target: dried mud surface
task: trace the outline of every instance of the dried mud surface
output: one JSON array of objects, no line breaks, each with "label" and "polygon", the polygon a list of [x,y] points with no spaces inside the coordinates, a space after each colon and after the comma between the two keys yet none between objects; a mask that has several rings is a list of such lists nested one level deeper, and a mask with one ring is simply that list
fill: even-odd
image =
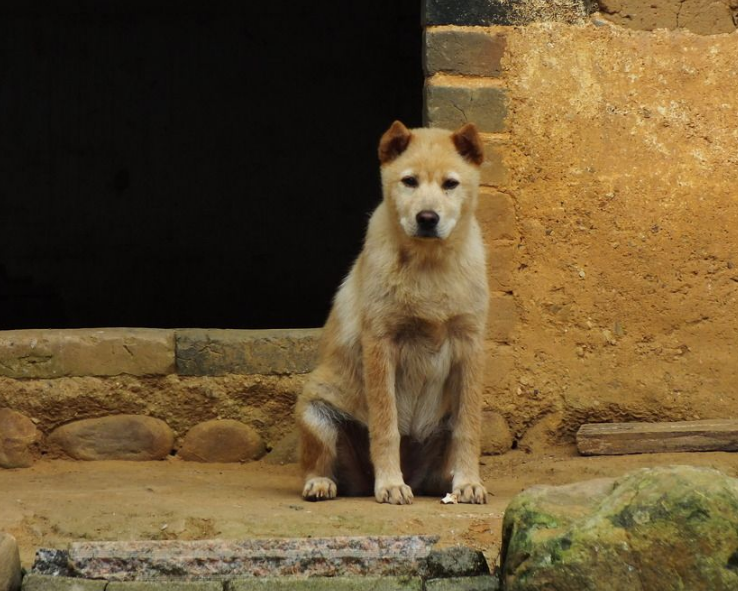
[{"label": "dried mud surface", "polygon": [[439,534],[443,545],[463,544],[482,549],[490,562],[498,560],[503,512],[513,495],[534,484],[563,484],[591,478],[617,476],[636,468],[655,465],[684,464],[716,467],[731,476],[738,476],[738,455],[725,453],[682,454],[661,454],[606,458],[578,458],[569,449],[559,449],[557,455],[526,454],[520,451],[483,459],[482,475],[491,494],[489,505],[442,505],[437,498],[417,498],[411,506],[377,505],[372,498],[340,498],[332,502],[308,503],[299,498],[301,481],[296,465],[272,466],[260,462],[248,464],[197,464],[174,460],[158,462],[81,462],[58,460],[41,461],[29,469],[0,470],[0,530],[14,535],[20,544],[23,566],[30,567],[37,547],[64,547],[70,541],[92,540],[235,539],[266,537],[297,537],[347,535]]},{"label": "dried mud surface", "polygon": [[679,420],[736,416],[738,367],[736,360],[738,282],[738,47],[735,34],[704,37],[681,31],[640,32],[612,26],[541,24],[509,31],[504,66],[510,97],[510,149],[506,154],[520,235],[513,284],[520,321],[510,346],[499,348],[492,362],[509,380],[492,400],[492,407],[506,417],[521,443],[532,449],[549,439],[570,440],[582,422]]}]

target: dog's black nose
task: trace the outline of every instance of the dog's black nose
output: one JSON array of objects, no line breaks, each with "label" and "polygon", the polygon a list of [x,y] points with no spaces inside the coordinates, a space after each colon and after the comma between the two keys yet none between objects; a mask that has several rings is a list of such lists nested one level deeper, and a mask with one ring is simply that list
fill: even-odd
[{"label": "dog's black nose", "polygon": [[439,222],[439,215],[435,212],[431,210],[423,210],[416,215],[416,221],[420,229],[425,230],[434,230]]}]

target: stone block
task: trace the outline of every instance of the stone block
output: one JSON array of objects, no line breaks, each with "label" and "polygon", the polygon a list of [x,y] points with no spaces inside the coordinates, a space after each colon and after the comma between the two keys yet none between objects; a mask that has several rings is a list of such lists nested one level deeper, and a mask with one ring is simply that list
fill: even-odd
[{"label": "stone block", "polygon": [[426,581],[425,591],[498,591],[500,588],[499,578],[490,575],[488,576],[462,577],[458,577],[442,579],[434,579]]},{"label": "stone block", "polygon": [[159,578],[188,577],[194,579],[221,577],[279,577],[300,575],[306,577],[375,576],[410,577],[422,576],[426,568],[426,561],[438,538],[434,536],[370,536],[296,539],[250,539],[239,541],[207,540],[189,541],[107,542],[72,542],[69,548],[69,562],[73,565],[75,574],[87,578],[101,578],[113,581],[146,580]]},{"label": "stone block", "polygon": [[107,376],[124,374],[137,375],[164,375],[174,372],[174,330],[128,328],[44,330],[39,329],[0,331],[0,375],[13,378],[53,378],[65,376]]},{"label": "stone block", "polygon": [[64,549],[44,548],[37,548],[35,555],[35,559],[31,569],[31,574],[54,576],[55,578],[72,576],[73,574],[70,568],[69,557],[68,551]]},{"label": "stone block", "polygon": [[526,430],[518,445],[518,449],[532,454],[541,455],[549,454],[557,445],[561,445],[562,435],[567,431],[561,413],[556,412],[547,415],[540,419]]},{"label": "stone block", "polygon": [[105,591],[223,591],[224,587],[224,583],[220,581],[132,581],[128,582],[109,582]]},{"label": "stone block", "polygon": [[494,455],[503,454],[509,451],[512,447],[513,437],[508,424],[504,417],[498,413],[488,410],[482,412],[481,433],[481,451],[482,455]]},{"label": "stone block", "polygon": [[440,72],[454,74],[494,77],[499,77],[501,73],[501,59],[504,54],[506,43],[506,37],[503,33],[495,32],[485,29],[476,29],[448,27],[426,29],[425,35],[425,67],[427,76]]},{"label": "stone block", "polygon": [[481,189],[480,193],[476,216],[483,231],[483,235],[486,241],[503,240],[517,240],[518,232],[516,214],[513,199],[507,194],[492,190]]},{"label": "stone block", "polygon": [[0,591],[19,591],[21,584],[21,568],[18,545],[14,537],[8,534],[0,532]]},{"label": "stone block", "polygon": [[429,578],[462,577],[484,575],[489,574],[489,568],[482,552],[464,546],[456,546],[432,551],[427,556],[425,575]]},{"label": "stone block", "polygon": [[275,465],[281,465],[297,463],[299,460],[298,447],[299,449],[299,433],[297,429],[293,429],[284,435],[273,447],[264,460],[265,463]]},{"label": "stone block", "polygon": [[268,577],[255,579],[235,579],[229,582],[227,591],[367,591],[423,591],[423,580],[417,577],[410,578],[396,577],[330,577],[296,578],[292,577],[282,578],[274,578]]},{"label": "stone block", "polygon": [[506,294],[493,293],[490,297],[490,303],[487,332],[487,338],[495,342],[506,343],[510,342],[519,322],[519,316],[515,300],[512,295]]},{"label": "stone block", "polygon": [[165,422],[153,417],[121,414],[99,418],[79,420],[57,428],[49,437],[49,445],[53,448],[58,448],[71,457],[80,460],[134,460],[138,461],[157,460],[167,457],[173,448],[174,436],[172,431]]},{"label": "stone block", "polygon": [[536,22],[549,22],[582,23],[596,6],[595,0],[517,0],[486,0],[482,3],[478,0],[423,0],[423,22],[425,26],[438,25],[524,25]]},{"label": "stone block", "polygon": [[266,448],[261,436],[252,427],[235,420],[226,419],[207,421],[199,424],[190,429],[184,438],[182,446],[177,455],[184,460],[204,462],[224,462],[229,463],[256,460],[264,455]]},{"label": "stone block", "polygon": [[508,170],[503,160],[503,151],[505,148],[505,144],[501,142],[486,141],[484,148],[484,161],[480,168],[480,184],[484,186],[503,187],[507,185],[509,181],[509,177]]},{"label": "stone block", "polygon": [[34,460],[32,447],[39,439],[40,433],[30,419],[22,414],[7,408],[0,408],[0,468],[19,468],[32,466]]},{"label": "stone block", "polygon": [[22,591],[104,591],[108,581],[100,580],[91,580],[62,576],[57,576],[33,574],[28,574],[23,579]]},{"label": "stone block", "polygon": [[206,329],[177,330],[176,341],[177,371],[182,375],[192,375],[209,376],[231,374],[252,374],[271,375],[307,373],[313,369],[317,361],[318,346],[321,329],[228,330]]},{"label": "stone block", "polygon": [[493,133],[505,131],[507,112],[507,91],[498,85],[490,84],[484,81],[437,75],[427,81],[425,89],[425,113],[428,126],[454,130],[469,122],[473,122],[481,133]]},{"label": "stone block", "polygon": [[[509,390],[512,385],[515,381],[516,369],[515,356],[514,352],[510,346],[503,344],[498,344],[488,341],[486,345],[485,382],[485,386],[492,391],[488,394],[493,398],[497,398],[500,392]],[[491,401],[486,399],[487,393],[485,399],[485,404],[492,408],[496,407]]]},{"label": "stone block", "polygon": [[513,291],[514,277],[515,270],[517,269],[517,256],[518,250],[516,244],[493,244],[488,246],[487,268],[489,276],[489,287],[491,291],[495,291],[508,292]]}]

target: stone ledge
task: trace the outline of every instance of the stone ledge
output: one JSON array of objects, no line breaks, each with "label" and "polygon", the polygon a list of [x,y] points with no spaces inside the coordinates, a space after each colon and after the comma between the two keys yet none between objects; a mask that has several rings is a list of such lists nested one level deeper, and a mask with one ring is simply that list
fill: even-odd
[{"label": "stone ledge", "polygon": [[70,377],[133,375],[138,376],[153,376],[179,373],[185,376],[272,375],[302,374],[311,371],[316,364],[320,329],[229,330],[225,329],[186,329],[178,330],[135,328],[101,328],[97,329],[40,329],[0,331],[0,377],[19,379],[48,379]]},{"label": "stone ledge", "polygon": [[175,369],[174,330],[135,328],[102,328],[95,329],[41,330],[42,329],[0,331],[0,376],[15,378],[52,378],[68,376],[111,376],[123,374],[138,375],[162,375],[173,373]]},{"label": "stone ledge", "polygon": [[188,329],[176,331],[176,355],[177,371],[180,375],[197,376],[216,376],[228,374],[250,374],[275,375],[307,373],[313,369],[317,361],[318,346],[321,329],[230,330],[212,329]]}]

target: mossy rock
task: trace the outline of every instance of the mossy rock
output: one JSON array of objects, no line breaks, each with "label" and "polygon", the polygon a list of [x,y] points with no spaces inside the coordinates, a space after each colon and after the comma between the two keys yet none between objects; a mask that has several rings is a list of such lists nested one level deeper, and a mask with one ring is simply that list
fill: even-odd
[{"label": "mossy rock", "polygon": [[603,479],[559,487],[540,486],[521,493],[510,504],[504,518],[502,558],[503,588],[507,591],[539,591],[549,589],[559,591],[730,591],[738,590],[738,479],[730,478],[715,470],[682,466],[640,469],[619,479]]}]

